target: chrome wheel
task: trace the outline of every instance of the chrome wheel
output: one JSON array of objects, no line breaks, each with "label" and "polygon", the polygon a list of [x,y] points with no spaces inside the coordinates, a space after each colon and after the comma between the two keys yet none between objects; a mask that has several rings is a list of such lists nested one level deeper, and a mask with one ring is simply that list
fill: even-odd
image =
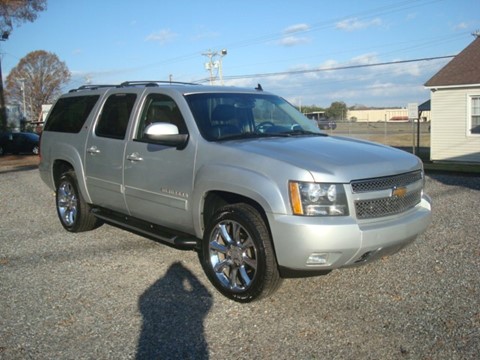
[{"label": "chrome wheel", "polygon": [[277,289],[281,281],[269,231],[260,212],[252,206],[242,203],[236,203],[219,208],[213,215],[205,231],[203,241],[199,255],[202,266],[211,283],[225,296],[235,301],[242,302],[251,302],[269,296]]},{"label": "chrome wheel", "polygon": [[56,190],[56,203],[57,213],[62,225],[67,231],[74,232],[79,232],[92,230],[103,224],[100,220],[96,218],[92,212],[89,204],[85,201],[80,192],[78,186],[77,178],[74,171],[66,171],[58,180],[58,186]]},{"label": "chrome wheel", "polygon": [[257,250],[248,231],[236,221],[223,221],[217,224],[211,235],[209,246],[210,262],[214,272],[217,278],[224,287],[236,292],[244,291],[250,286],[256,275],[257,269]]},{"label": "chrome wheel", "polygon": [[75,190],[70,182],[65,181],[61,183],[58,189],[57,196],[57,207],[59,216],[62,222],[68,227],[74,226],[77,216],[77,212],[78,204],[77,196]]}]

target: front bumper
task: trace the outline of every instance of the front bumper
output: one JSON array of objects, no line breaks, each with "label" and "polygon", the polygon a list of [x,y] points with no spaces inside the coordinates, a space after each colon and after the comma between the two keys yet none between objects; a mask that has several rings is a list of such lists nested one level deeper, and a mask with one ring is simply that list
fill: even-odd
[{"label": "front bumper", "polygon": [[280,269],[291,271],[319,273],[339,268],[360,265],[397,252],[412,242],[420,234],[426,230],[431,221],[431,199],[424,194],[420,203],[414,208],[405,213],[385,218],[359,222],[352,217],[332,217],[326,218],[268,214],[278,263]]}]

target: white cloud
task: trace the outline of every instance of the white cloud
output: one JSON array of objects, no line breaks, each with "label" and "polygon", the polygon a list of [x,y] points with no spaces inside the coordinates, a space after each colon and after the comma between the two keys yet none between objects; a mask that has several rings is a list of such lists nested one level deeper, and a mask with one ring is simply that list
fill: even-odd
[{"label": "white cloud", "polygon": [[408,20],[406,21],[411,21],[417,18],[418,14],[416,13],[409,13],[406,18]]},{"label": "white cloud", "polygon": [[148,41],[157,42],[163,45],[174,40],[178,35],[170,30],[171,29],[164,29],[150,34],[146,37],[145,41]]},{"label": "white cloud", "polygon": [[284,35],[276,44],[283,46],[290,47],[303,44],[310,42],[310,38],[303,36],[292,35],[294,34],[308,31],[311,28],[306,24],[296,24],[288,27],[283,30]]},{"label": "white cloud", "polygon": [[360,20],[357,18],[349,18],[351,19],[347,19],[337,22],[335,26],[338,29],[346,31],[352,31],[364,29],[370,27],[377,27],[382,25],[383,23],[381,19],[380,18],[376,18],[368,21],[364,21]]},{"label": "white cloud", "polygon": [[287,34],[298,32],[308,31],[310,27],[306,24],[295,24],[284,29],[283,31],[286,35]]},{"label": "white cloud", "polygon": [[310,42],[310,39],[306,37],[290,36],[286,36],[279,40],[278,43],[280,45],[289,47],[304,44]]},{"label": "white cloud", "polygon": [[379,62],[378,58],[376,54],[377,53],[367,53],[355,57],[351,59],[349,63],[355,65],[362,65],[375,63]]},{"label": "white cloud", "polygon": [[467,28],[468,28],[468,24],[466,22],[462,22],[454,26],[454,30],[463,30]]},{"label": "white cloud", "polygon": [[193,35],[192,39],[193,41],[197,41],[207,39],[215,38],[219,36],[219,33],[214,31],[210,30],[204,26],[197,27],[195,35]]}]

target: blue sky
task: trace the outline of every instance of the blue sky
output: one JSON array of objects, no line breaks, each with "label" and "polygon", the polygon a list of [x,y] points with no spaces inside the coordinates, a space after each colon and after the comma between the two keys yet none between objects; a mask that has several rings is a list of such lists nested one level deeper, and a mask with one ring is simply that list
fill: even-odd
[{"label": "blue sky", "polygon": [[296,105],[328,106],[334,101],[343,101],[349,106],[360,104],[371,106],[405,106],[410,102],[420,103],[429,98],[429,93],[422,85],[446,63],[448,59],[329,71],[324,69],[456,55],[475,39],[470,33],[480,29],[480,0],[366,0],[362,1],[284,0],[201,1],[123,0],[48,0],[47,9],[32,23],[25,23],[15,28],[7,41],[0,43],[4,79],[22,57],[35,50],[45,50],[56,54],[68,66],[73,78],[64,91],[88,83],[118,83],[128,80],[168,80],[192,82],[208,79],[209,75],[204,65],[208,59],[203,53],[227,49],[227,55],[222,58],[224,83],[230,85],[253,87],[260,83],[264,89],[281,95]]}]

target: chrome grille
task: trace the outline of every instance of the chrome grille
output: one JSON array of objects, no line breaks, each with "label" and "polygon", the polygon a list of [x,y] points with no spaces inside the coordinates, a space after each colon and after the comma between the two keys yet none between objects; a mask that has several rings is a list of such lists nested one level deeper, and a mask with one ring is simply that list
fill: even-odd
[{"label": "chrome grille", "polygon": [[403,197],[392,197],[367,200],[359,200],[355,202],[355,207],[358,220],[359,219],[367,219],[399,214],[417,205],[421,199],[421,189],[412,192]]},{"label": "chrome grille", "polygon": [[390,189],[396,186],[397,187],[406,186],[422,179],[422,171],[418,170],[418,171],[392,176],[369,179],[358,180],[351,182],[352,189],[354,193],[361,193],[366,192],[383,190]]}]

